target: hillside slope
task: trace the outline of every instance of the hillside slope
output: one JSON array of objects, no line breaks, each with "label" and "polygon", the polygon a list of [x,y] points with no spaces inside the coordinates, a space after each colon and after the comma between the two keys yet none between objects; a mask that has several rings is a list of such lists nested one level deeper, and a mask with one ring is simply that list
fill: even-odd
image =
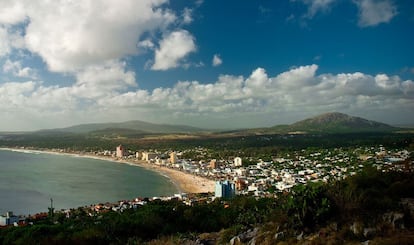
[{"label": "hillside slope", "polygon": [[286,128],[290,131],[318,132],[331,133],[343,133],[366,132],[390,132],[398,129],[386,124],[374,121],[368,120],[363,118],[350,116],[342,113],[334,112],[332,113],[327,113],[303,120],[290,125]]},{"label": "hillside slope", "polygon": [[135,121],[131,121],[116,123],[107,123],[85,124],[77,125],[65,128],[53,129],[53,131],[65,132],[74,133],[88,133],[100,131],[107,130],[107,129],[113,131],[117,129],[122,131],[129,130],[138,132],[143,133],[161,133],[165,134],[172,133],[189,133],[202,132],[207,130],[190,126],[180,125],[156,124],[137,120],[133,120]]}]

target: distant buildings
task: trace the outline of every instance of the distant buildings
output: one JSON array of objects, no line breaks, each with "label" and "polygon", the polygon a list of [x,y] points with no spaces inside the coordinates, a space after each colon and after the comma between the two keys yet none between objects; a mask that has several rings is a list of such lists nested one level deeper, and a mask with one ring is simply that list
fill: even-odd
[{"label": "distant buildings", "polygon": [[235,196],[235,184],[230,182],[226,180],[227,181],[217,181],[215,185],[215,197],[222,198],[231,198]]},{"label": "distant buildings", "polygon": [[142,155],[142,160],[147,161],[155,160],[158,156],[158,154],[149,152],[143,152]]},{"label": "distant buildings", "polygon": [[7,212],[5,216],[1,215],[0,218],[0,226],[5,226],[12,225],[19,222],[19,220],[18,216],[13,215],[13,212],[9,212],[11,211]]},{"label": "distant buildings", "polygon": [[125,147],[121,145],[119,145],[116,149],[116,157],[121,158],[127,155],[127,152]]}]

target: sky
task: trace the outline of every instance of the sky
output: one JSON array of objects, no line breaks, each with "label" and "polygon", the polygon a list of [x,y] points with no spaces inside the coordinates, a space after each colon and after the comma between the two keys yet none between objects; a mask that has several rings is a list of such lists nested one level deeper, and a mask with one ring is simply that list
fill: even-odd
[{"label": "sky", "polygon": [[0,0],[0,131],[21,131],[63,127],[86,123],[115,122],[138,120],[156,123],[189,125],[204,128],[220,128],[224,129],[262,127],[291,123],[327,112],[340,112],[390,124],[414,124],[414,3],[410,0],[260,0],[238,1],[200,0],[53,0]]}]

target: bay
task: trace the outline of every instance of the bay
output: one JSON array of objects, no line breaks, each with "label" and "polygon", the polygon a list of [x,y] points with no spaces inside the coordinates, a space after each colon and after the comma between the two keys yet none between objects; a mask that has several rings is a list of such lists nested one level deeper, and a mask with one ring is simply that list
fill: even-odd
[{"label": "bay", "polygon": [[106,202],[114,202],[121,200],[132,199],[136,197],[170,196],[179,191],[176,187],[167,177],[141,167],[101,160],[65,155],[58,155],[43,153],[28,153],[0,150],[0,215],[10,210],[17,214],[32,214],[40,212],[47,212],[51,198],[53,198],[55,210],[71,208]]}]

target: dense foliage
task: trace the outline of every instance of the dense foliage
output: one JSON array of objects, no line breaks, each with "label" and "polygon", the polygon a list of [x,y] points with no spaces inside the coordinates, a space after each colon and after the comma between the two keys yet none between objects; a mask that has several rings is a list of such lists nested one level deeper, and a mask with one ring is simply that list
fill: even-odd
[{"label": "dense foliage", "polygon": [[[192,238],[195,234],[222,231],[222,239],[226,240],[238,232],[270,222],[278,225],[278,229],[282,229],[287,232],[295,233],[299,231],[312,232],[329,223],[334,221],[340,226],[344,227],[357,220],[366,223],[379,221],[385,212],[401,210],[400,199],[408,197],[414,198],[414,173],[379,172],[373,169],[367,169],[361,173],[341,181],[327,184],[317,183],[311,183],[307,185],[296,186],[290,193],[286,193],[277,198],[264,198],[258,199],[246,196],[240,196],[230,200],[216,200],[211,203],[200,203],[193,206],[187,206],[179,201],[154,201],[138,208],[125,211],[121,213],[111,211],[106,213],[89,216],[82,207],[74,211],[69,219],[62,214],[34,225],[23,227],[11,227],[0,230],[0,244],[122,244],[144,242],[162,237],[177,236]],[[406,224],[408,228],[412,226],[412,220],[407,220]]]},{"label": "dense foliage", "polygon": [[129,149],[133,151],[154,149],[163,150],[174,150],[178,151],[201,147],[209,149],[214,153],[217,158],[237,155],[243,157],[269,157],[280,151],[287,151],[303,149],[311,147],[322,148],[326,149],[338,147],[382,145],[386,147],[399,148],[408,147],[413,145],[413,134],[407,133],[372,133],[309,135],[260,135],[228,137],[212,136],[201,136],[197,138],[167,139],[163,138],[157,139],[155,135],[151,138],[140,137],[114,138],[97,137],[93,135],[87,134],[55,133],[32,133],[28,134],[13,134],[0,136],[0,146],[13,147],[30,147],[51,149],[56,148],[77,151],[87,151],[114,150],[119,144],[123,144]]}]

